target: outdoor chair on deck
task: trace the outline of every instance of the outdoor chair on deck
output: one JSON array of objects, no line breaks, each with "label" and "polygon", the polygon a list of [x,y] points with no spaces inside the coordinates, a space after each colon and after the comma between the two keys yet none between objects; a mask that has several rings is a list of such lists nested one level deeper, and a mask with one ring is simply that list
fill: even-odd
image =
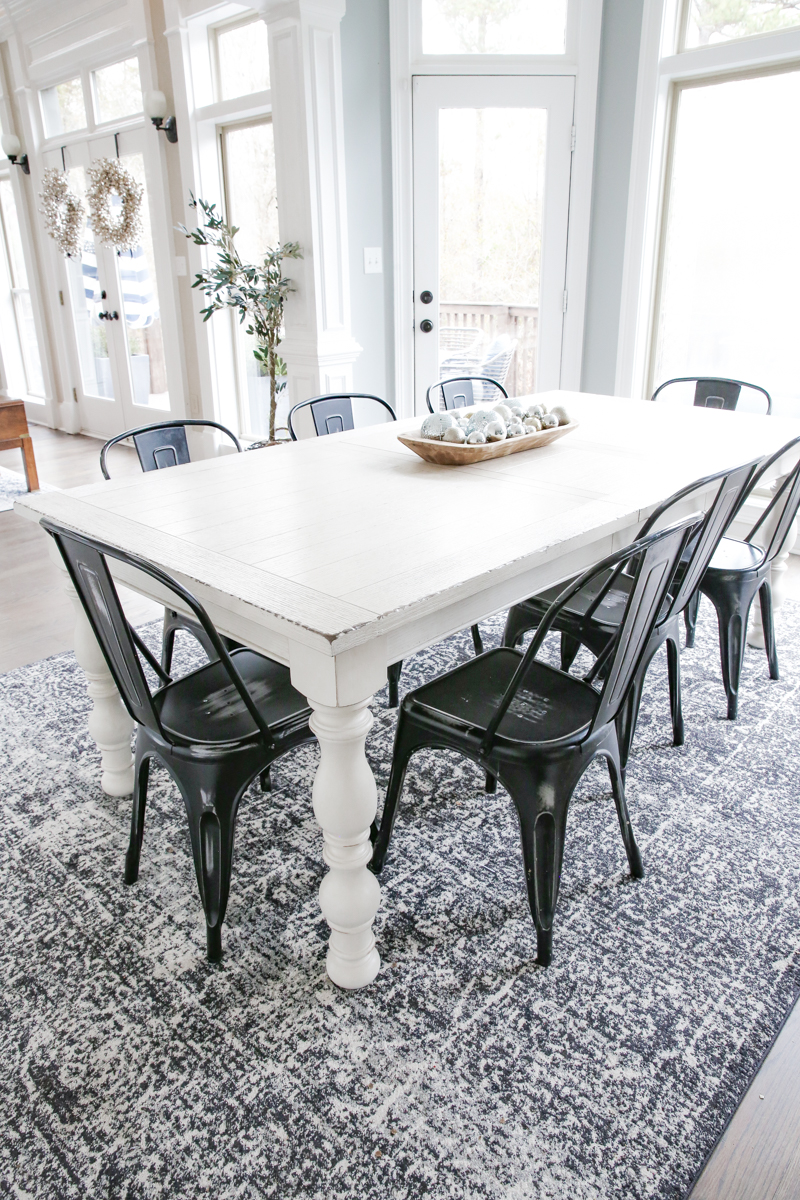
[{"label": "outdoor chair on deck", "polygon": [[[311,712],[306,699],[291,685],[289,668],[244,647],[229,652],[200,602],[168,574],[147,561],[43,520],[41,525],[53,536],[127,711],[137,724],[131,832],[125,867],[125,883],[132,884],[138,879],[150,763],[154,757],[165,767],[180,790],[186,810],[198,887],[205,914],[208,959],[216,962],[222,954],[221,929],[229,896],[235,825],[240,800],[247,787],[286,751],[314,738],[308,724]],[[214,652],[214,660],[174,681],[126,620],[106,559],[113,559],[142,571],[175,595],[193,614]],[[142,665],[146,663],[160,683],[153,691],[149,684]]]},{"label": "outdoor chair on deck", "polygon": [[[680,674],[680,616],[695,593],[718,544],[744,498],[760,461],[756,460],[734,470],[719,472],[685,486],[657,507],[641,528],[640,539],[687,507],[701,507],[704,493],[717,484],[715,494],[679,568],[674,586],[653,627],[640,662],[634,674],[630,692],[621,714],[619,725],[620,755],[623,771],[626,767],[636,727],[646,672],[656,652],[666,640],[673,742],[677,746],[684,743]],[[632,580],[627,573],[621,573],[611,587],[606,587],[604,578],[597,578],[591,586],[576,593],[551,620],[551,627],[561,634],[561,670],[568,670],[583,643],[601,660],[616,636]],[[564,582],[510,608],[503,636],[504,646],[516,646],[526,631],[538,627],[565,586]],[[604,593],[602,602],[597,604],[595,593],[602,586]]]},{"label": "outdoor chair on deck", "polygon": [[[517,809],[529,903],[536,929],[538,964],[550,964],[569,801],[585,769],[599,755],[606,757],[621,831],[632,877],[640,878],[644,871],[626,807],[617,722],[688,539],[699,527],[693,516],[613,554],[569,584],[549,608],[525,654],[508,646],[490,650],[404,696],[401,704],[390,777],[380,827],[374,824],[371,833],[374,845],[371,869],[378,874],[385,861],[407,765],[414,752],[423,748],[456,750],[503,783]],[[595,597],[586,614],[590,619],[627,568],[630,581],[615,634],[583,680],[537,660],[538,649],[567,606],[582,591]]]},{"label": "outdoor chair on deck", "polygon": [[[108,453],[113,446],[129,438],[133,441],[143,473],[191,462],[191,458],[186,431],[187,427],[214,429],[225,435],[241,454],[242,448],[234,434],[224,426],[216,422],[196,419],[179,419],[161,422],[129,430],[114,437],[105,443],[100,452],[100,467],[105,480],[110,479],[107,464]],[[175,634],[181,630],[189,633],[200,643],[210,659],[214,657],[214,650],[201,625],[190,617],[177,611],[166,608],[162,633],[162,666],[168,674],[171,668]],[[230,651],[238,644],[231,639],[222,637],[223,642]]]}]

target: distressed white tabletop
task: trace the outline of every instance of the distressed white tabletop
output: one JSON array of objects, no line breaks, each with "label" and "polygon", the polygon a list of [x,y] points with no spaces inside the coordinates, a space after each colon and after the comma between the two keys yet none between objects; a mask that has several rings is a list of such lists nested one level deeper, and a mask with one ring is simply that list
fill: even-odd
[{"label": "distressed white tabletop", "polygon": [[[795,420],[570,393],[546,393],[535,398],[550,405],[563,402],[581,427],[551,446],[463,467],[428,465],[397,440],[398,431],[418,429],[420,418],[89,485],[66,492],[32,493],[16,503],[17,512],[36,520],[43,516],[157,563],[196,593],[222,631],[290,665],[294,685],[309,697],[323,757],[314,787],[315,811],[324,831],[330,872],[323,884],[320,903],[333,929],[328,959],[330,976],[345,986],[359,986],[374,977],[379,965],[370,926],[378,901],[378,884],[364,868],[370,853],[367,833],[376,805],[374,781],[363,754],[371,694],[384,683],[387,664],[585,567],[634,536],[645,516],[668,495],[695,479],[773,452],[800,432]],[[118,725],[103,747],[104,786],[120,795],[131,788],[132,777],[118,712],[112,720],[109,679],[101,658],[84,648],[96,710],[104,706],[107,726]],[[120,577],[154,599],[162,598],[151,580],[120,570]]]}]

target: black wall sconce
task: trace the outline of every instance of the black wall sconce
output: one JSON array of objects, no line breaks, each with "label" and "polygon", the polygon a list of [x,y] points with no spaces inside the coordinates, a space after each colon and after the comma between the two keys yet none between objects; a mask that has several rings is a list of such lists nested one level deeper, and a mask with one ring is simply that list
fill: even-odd
[{"label": "black wall sconce", "polygon": [[146,114],[151,120],[156,129],[165,132],[167,140],[171,143],[178,143],[178,137],[175,115],[167,116],[167,101],[163,92],[155,90],[147,92],[144,98],[144,105]]},{"label": "black wall sconce", "polygon": [[22,168],[24,174],[30,175],[30,168],[27,153],[20,156],[21,144],[19,138],[12,134],[2,135],[0,142],[3,151],[6,155],[10,162]]}]

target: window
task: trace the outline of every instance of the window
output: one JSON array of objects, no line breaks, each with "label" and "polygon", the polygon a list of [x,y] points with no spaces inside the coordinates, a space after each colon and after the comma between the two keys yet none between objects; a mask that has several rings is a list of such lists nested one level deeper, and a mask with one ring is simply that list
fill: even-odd
[{"label": "window", "polygon": [[759,383],[773,394],[776,412],[800,413],[800,294],[796,285],[800,274],[800,158],[786,149],[800,143],[800,71],[719,80],[677,89],[671,172],[668,188],[652,384],[656,385],[671,377],[708,374]]},{"label": "window", "polygon": [[683,48],[688,49],[742,38],[800,25],[800,7],[796,0],[687,0],[684,18]]},{"label": "window", "polygon": [[82,129],[88,126],[82,86],[80,76],[46,89],[40,92],[45,133],[47,137]]},{"label": "window", "polygon": [[[239,227],[235,242],[242,261],[254,263],[262,261],[268,248],[279,243],[274,143],[271,118],[253,123],[227,127],[221,131],[226,207],[229,222]],[[269,413],[269,376],[253,354],[254,340],[231,312],[234,324],[240,400],[240,427],[243,433],[258,437],[268,437]],[[285,425],[289,402],[287,397],[278,409],[278,425]]]},{"label": "window", "polygon": [[213,31],[216,51],[217,99],[226,100],[269,89],[270,85],[267,25],[258,16],[242,22],[220,26]]},{"label": "window", "polygon": [[138,60],[134,57],[93,72],[94,103],[97,123],[103,123],[118,120],[141,113],[143,106]]},{"label": "window", "polygon": [[422,0],[422,30],[423,54],[523,54],[532,55],[563,54],[565,50],[567,11],[567,0]]},{"label": "window", "polygon": [[[32,304],[23,254],[21,235],[11,182],[8,178],[1,178],[0,183],[0,208],[2,231],[11,304],[10,309],[14,327],[14,340],[18,343],[24,377],[24,388],[28,397],[44,399],[45,390],[41,362],[34,321]],[[17,387],[16,381],[10,381],[13,387]]]}]

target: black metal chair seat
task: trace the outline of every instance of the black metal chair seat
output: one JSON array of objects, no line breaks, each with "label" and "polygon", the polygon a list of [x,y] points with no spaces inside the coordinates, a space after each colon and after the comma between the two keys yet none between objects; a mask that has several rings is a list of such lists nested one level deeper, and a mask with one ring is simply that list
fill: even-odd
[{"label": "black metal chair seat", "polygon": [[[536,929],[538,962],[545,967],[550,961],[569,804],[575,787],[591,762],[600,755],[607,759],[614,799],[631,874],[638,878],[644,873],[626,805],[617,723],[686,541],[697,521],[690,518],[644,538],[604,560],[574,581],[549,608],[525,654],[510,648],[489,651],[405,696],[400,707],[391,771],[380,825],[372,825],[373,854],[370,866],[377,874],[385,862],[406,770],[413,753],[422,748],[453,749],[470,759],[504,784],[518,813],[529,903]],[[627,565],[634,580],[621,622],[602,657],[598,658],[582,681],[536,660],[548,631],[555,626],[562,609],[583,586],[604,577],[608,589]]]},{"label": "black metal chair seat", "polygon": [[[644,654],[635,674],[627,704],[620,719],[620,748],[622,767],[626,766],[636,726],[646,671],[660,645],[667,643],[669,685],[674,745],[682,745],[685,737],[680,690],[680,615],[690,603],[716,547],[742,501],[758,466],[755,461],[731,471],[724,471],[697,481],[680,490],[660,505],[642,527],[639,537],[647,535],[677,504],[683,506],[696,494],[703,494],[718,480],[719,486],[702,523],[683,548],[670,589],[665,595]],[[582,643],[598,656],[604,653],[619,626],[632,585],[631,576],[619,572],[611,585],[601,571],[560,609],[554,628],[561,632],[561,667],[568,670]],[[506,646],[516,646],[524,633],[538,625],[560,592],[556,586],[511,607],[507,618],[503,641]]]},{"label": "black metal chair seat", "polygon": [[[292,687],[288,668],[248,649],[228,651],[199,600],[168,574],[147,561],[44,520],[40,523],[54,538],[127,711],[137,724],[130,840],[125,863],[125,882],[132,885],[138,878],[151,759],[164,765],[181,792],[187,816],[198,887],[205,914],[208,959],[216,962],[222,955],[221,931],[230,890],[235,825],[241,796],[258,776],[264,777],[271,763],[289,749],[315,739],[308,724],[311,710],[306,699]],[[192,613],[214,651],[215,660],[174,681],[126,619],[106,559],[121,561],[154,579]],[[151,687],[143,666],[149,667],[163,686]]]},{"label": "black metal chair seat", "polygon": [[[185,745],[201,742],[208,746],[226,746],[243,745],[260,739],[262,734],[222,663],[217,659],[166,685],[154,695],[154,704],[165,733]],[[291,685],[289,668],[253,651],[242,648],[231,652],[230,657],[264,721],[274,734],[283,734],[307,723],[308,701]]]},{"label": "black metal chair seat", "polygon": [[721,541],[714,554],[707,570],[730,571],[748,571],[757,569],[764,557],[763,548],[748,543],[725,537]]},{"label": "black metal chair seat", "polygon": [[[585,735],[596,713],[599,701],[598,693],[587,683],[534,659],[521,678],[516,692],[497,729],[496,747],[498,755],[502,754],[504,745],[519,742],[551,743]],[[520,665],[522,652],[501,647],[486,652],[415,690],[411,695],[408,708],[422,719],[427,712],[435,720],[448,719],[478,731],[484,731]]]}]

